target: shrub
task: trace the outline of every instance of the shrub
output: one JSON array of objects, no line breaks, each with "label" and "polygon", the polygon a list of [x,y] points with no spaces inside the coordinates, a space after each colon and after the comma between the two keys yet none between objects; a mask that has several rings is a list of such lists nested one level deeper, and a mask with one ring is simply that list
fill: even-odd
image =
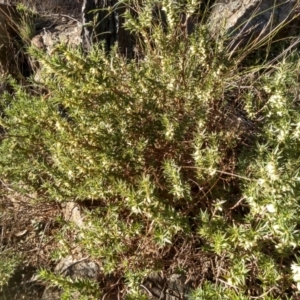
[{"label": "shrub", "polygon": [[9,279],[12,277],[16,270],[20,262],[20,257],[14,253],[9,252],[10,249],[0,249],[0,259],[1,257],[0,264],[0,275],[1,273],[0,280],[0,292],[2,291],[3,287],[7,285],[9,283]]},{"label": "shrub", "polygon": [[[76,244],[85,253],[98,261],[104,274],[124,277],[128,299],[142,299],[139,286],[146,275],[155,270],[170,272],[177,270],[190,275],[204,256],[215,261],[216,270],[210,280],[204,273],[196,276],[195,283],[203,281],[202,285],[189,296],[193,299],[248,299],[255,296],[271,299],[297,294],[295,283],[299,284],[297,252],[299,242],[297,209],[299,204],[299,118],[297,97],[299,66],[298,57],[294,55],[273,66],[253,66],[257,71],[245,70],[232,59],[228,59],[222,41],[210,41],[205,24],[199,23],[190,35],[182,22],[182,16],[192,18],[200,5],[192,0],[181,6],[162,0],[162,9],[166,14],[167,23],[159,19],[153,22],[153,1],[145,1],[137,16],[126,14],[126,25],[139,39],[139,60],[128,61],[118,53],[117,45],[108,55],[103,46],[97,44],[87,56],[60,44],[49,56],[31,48],[31,54],[40,61],[42,68],[42,80],[31,87],[40,94],[25,89],[13,83],[15,90],[14,95],[6,94],[1,101],[5,109],[0,122],[6,132],[0,148],[0,170],[4,177],[18,187],[21,183],[26,192],[36,191],[41,199],[62,202],[66,201],[91,202],[94,208],[87,211],[83,228],[72,228],[75,236],[67,247],[71,252]],[[175,260],[179,255],[186,255],[186,261]],[[51,274],[43,273],[44,277],[54,281]]]}]

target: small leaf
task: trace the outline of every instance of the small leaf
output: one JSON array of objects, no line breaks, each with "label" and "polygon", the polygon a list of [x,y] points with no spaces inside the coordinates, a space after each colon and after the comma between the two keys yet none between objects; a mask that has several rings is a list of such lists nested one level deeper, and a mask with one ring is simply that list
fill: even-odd
[{"label": "small leaf", "polygon": [[28,230],[26,228],[25,230],[19,231],[19,232],[14,234],[15,236],[20,237],[26,234]]}]

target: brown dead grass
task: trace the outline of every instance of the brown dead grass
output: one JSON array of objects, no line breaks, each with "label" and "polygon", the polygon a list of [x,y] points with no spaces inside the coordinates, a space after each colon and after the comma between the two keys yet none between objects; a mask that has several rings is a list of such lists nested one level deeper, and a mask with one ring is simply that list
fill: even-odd
[{"label": "brown dead grass", "polygon": [[33,289],[34,282],[30,283],[31,278],[37,269],[51,266],[51,252],[56,248],[54,236],[59,229],[58,222],[58,218],[60,215],[60,209],[58,205],[54,203],[37,202],[34,197],[21,195],[4,182],[0,180],[0,240],[0,249],[5,250],[11,253],[17,253],[22,256],[22,262],[11,280],[9,286],[5,288],[0,296],[0,299],[28,299],[34,299],[34,294],[37,294],[41,287],[36,285]]}]

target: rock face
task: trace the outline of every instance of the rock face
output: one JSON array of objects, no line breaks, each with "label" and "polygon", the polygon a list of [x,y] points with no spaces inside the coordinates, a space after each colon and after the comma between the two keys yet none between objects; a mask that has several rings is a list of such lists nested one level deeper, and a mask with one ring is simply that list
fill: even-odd
[{"label": "rock face", "polygon": [[230,1],[221,0],[213,5],[209,19],[209,26],[211,33],[215,36],[223,32],[229,36],[231,41],[230,48],[234,49],[252,42],[259,43],[272,32],[274,32],[280,27],[289,23],[290,21],[298,16],[300,11],[300,0],[228,0]]},{"label": "rock face", "polygon": [[[47,20],[40,22],[43,24],[42,28],[37,35],[33,37],[31,41],[31,45],[50,54],[53,48],[60,43],[65,43],[71,47],[79,47],[82,43],[81,33],[82,29],[81,23],[75,19],[62,16],[54,18],[56,20]],[[34,62],[31,64],[35,66],[35,73],[34,78],[36,82],[41,82],[41,78],[40,74],[41,70],[38,65]]]},{"label": "rock face", "polygon": [[31,42],[32,45],[42,50],[44,50],[50,53],[54,46],[62,42],[67,44],[70,46],[78,46],[82,43],[81,36],[81,23],[73,19],[69,19],[66,17],[60,17],[55,20],[55,24],[53,21],[51,26],[48,27],[46,22],[44,28],[41,29],[39,34],[34,37]]}]

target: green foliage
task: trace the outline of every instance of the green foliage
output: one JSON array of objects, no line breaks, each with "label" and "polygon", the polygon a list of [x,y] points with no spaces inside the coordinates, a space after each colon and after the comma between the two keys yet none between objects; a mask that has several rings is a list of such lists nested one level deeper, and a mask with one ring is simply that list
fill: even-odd
[{"label": "green foliage", "polygon": [[224,299],[237,300],[248,300],[249,298],[242,295],[235,295],[237,294],[229,289],[228,289],[213,285],[208,282],[205,282],[202,287],[197,289],[190,294],[189,300],[220,300]]},{"label": "green foliage", "polygon": [[44,281],[49,282],[51,286],[55,286],[61,288],[63,291],[61,298],[63,300],[67,300],[75,298],[81,300],[94,300],[99,299],[98,287],[95,282],[87,279],[83,279],[79,278],[73,279],[69,277],[65,277],[59,274],[54,274],[45,270],[41,270],[39,273],[39,278]]},{"label": "green foliage", "polygon": [[0,253],[0,291],[2,291],[3,287],[8,284],[9,280],[15,272],[17,268],[20,263],[20,256],[19,258],[16,254],[10,253],[12,252],[7,249],[5,250],[1,250]]},{"label": "green foliage", "polygon": [[[297,98],[298,92],[299,58],[295,55],[267,69],[263,66],[254,66],[258,71],[248,74],[227,57],[221,41],[210,41],[205,24],[198,24],[190,35],[182,22],[182,13],[191,19],[199,4],[189,0],[183,6],[169,1],[162,1],[162,9],[166,14],[166,21],[152,18],[153,1],[144,1],[136,16],[125,12],[126,26],[138,39],[139,59],[130,61],[121,56],[116,46],[108,55],[102,45],[98,45],[87,55],[62,45],[55,47],[50,56],[30,48],[30,52],[41,64],[41,80],[31,86],[40,94],[26,90],[13,82],[15,93],[2,96],[1,105],[4,109],[0,122],[7,133],[0,146],[0,173],[15,186],[22,184],[26,192],[36,191],[41,199],[49,201],[91,201],[97,208],[85,212],[85,226],[80,228],[72,227],[76,245],[89,256],[100,261],[103,274],[109,275],[117,273],[125,278],[128,299],[143,299],[139,287],[144,277],[153,270],[164,269],[162,256],[177,249],[176,240],[197,241],[199,255],[213,257],[224,265],[214,275],[215,285],[204,279],[204,284],[190,294],[191,299],[251,299],[250,295],[271,299],[295,294],[300,283],[299,266],[296,257],[299,245],[299,157],[300,117]],[[88,287],[90,293],[94,287],[90,283],[74,281],[43,271],[42,277],[63,288],[67,296],[74,289]],[[67,254],[71,247],[63,242],[63,249],[55,255]],[[59,240],[64,240],[63,232]]]}]

